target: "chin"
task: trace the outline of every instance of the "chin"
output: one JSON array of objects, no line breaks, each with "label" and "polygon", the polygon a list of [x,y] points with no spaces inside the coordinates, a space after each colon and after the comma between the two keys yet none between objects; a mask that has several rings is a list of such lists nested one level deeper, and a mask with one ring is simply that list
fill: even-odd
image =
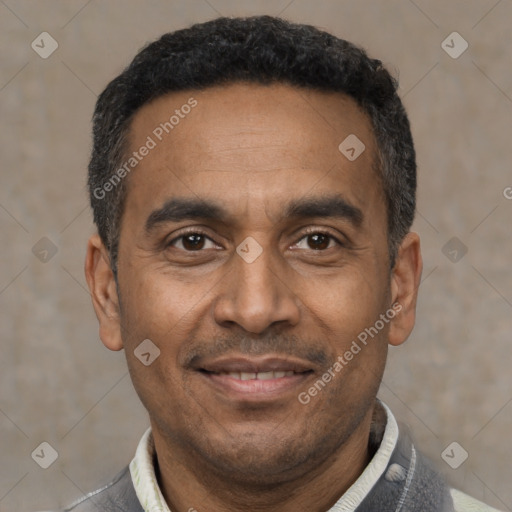
[{"label": "chin", "polygon": [[[196,447],[200,450],[200,459],[208,460],[210,468],[220,477],[225,478],[228,474],[233,484],[269,489],[311,473],[312,469],[326,460],[333,453],[334,445],[339,444],[340,439],[314,437],[305,433],[292,432],[285,423],[263,431],[239,432],[226,434],[224,439],[205,446]],[[282,427],[282,435],[277,434]]]}]

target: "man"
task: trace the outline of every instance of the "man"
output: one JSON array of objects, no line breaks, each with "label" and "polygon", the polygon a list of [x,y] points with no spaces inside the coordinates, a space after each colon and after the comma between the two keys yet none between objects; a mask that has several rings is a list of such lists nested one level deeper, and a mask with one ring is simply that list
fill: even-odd
[{"label": "man", "polygon": [[141,440],[132,462],[106,487],[87,496],[68,510],[76,511],[350,511],[488,511],[493,509],[449,487],[418,451],[386,405],[376,398],[386,362],[387,346],[403,344],[414,326],[416,300],[422,267],[419,237],[410,231],[415,209],[416,169],[415,154],[407,116],[396,92],[397,85],[381,64],[350,43],[309,26],[291,24],[273,17],[222,18],[167,35],[143,49],[99,97],[94,117],[94,144],[89,170],[91,202],[98,233],[89,240],[85,270],[99,324],[101,341],[112,351],[124,348],[133,384],[149,414],[151,426]]}]

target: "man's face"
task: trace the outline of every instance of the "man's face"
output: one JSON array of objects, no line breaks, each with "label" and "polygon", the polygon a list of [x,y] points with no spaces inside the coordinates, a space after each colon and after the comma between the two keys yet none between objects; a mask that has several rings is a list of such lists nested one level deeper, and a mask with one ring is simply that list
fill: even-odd
[{"label": "man's face", "polygon": [[[173,93],[144,106],[135,116],[130,130],[130,152],[137,150],[151,137],[156,144],[130,174],[120,236],[118,276],[120,330],[134,386],[150,415],[155,437],[173,447],[176,457],[185,456],[243,479],[273,482],[283,479],[307,460],[310,469],[334,452],[369,416],[384,368],[390,324],[386,323],[351,360],[315,393],[308,391],[350,348],[361,332],[373,325],[393,304],[387,240],[387,216],[382,186],[375,171],[376,146],[370,122],[353,101],[341,95],[301,90],[284,85],[266,86],[237,84],[200,91]],[[337,147],[352,133],[365,144],[365,150],[352,162]],[[152,364],[145,366],[133,352],[147,338],[161,351]],[[192,97],[197,101],[168,133],[154,130]]]}]

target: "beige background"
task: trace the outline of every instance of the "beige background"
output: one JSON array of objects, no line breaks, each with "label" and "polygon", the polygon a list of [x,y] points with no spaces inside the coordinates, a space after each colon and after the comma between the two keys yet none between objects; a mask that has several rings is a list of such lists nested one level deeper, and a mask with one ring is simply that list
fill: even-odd
[{"label": "beige background", "polygon": [[[511,186],[512,68],[512,2],[508,0],[349,0],[241,1],[227,0],[151,1],[121,0],[6,0],[0,2],[0,104],[2,124],[1,151],[0,225],[2,240],[0,275],[1,342],[0,377],[0,512],[22,512],[61,506],[110,478],[132,458],[137,441],[149,423],[128,378],[123,353],[110,353],[100,342],[82,270],[86,239],[93,230],[85,189],[86,168],[90,146],[90,120],[97,94],[129,61],[144,43],[172,30],[222,15],[279,14],[291,20],[314,24],[361,45],[399,73],[402,94],[412,122],[419,162],[419,209],[415,227],[422,237],[425,266],[417,326],[406,345],[392,350],[380,395],[411,428],[418,445],[427,452],[455,485],[502,510],[512,510],[511,461],[512,392],[511,355],[512,275],[510,271],[512,200],[505,199],[504,190]],[[60,46],[46,61],[32,51],[31,42],[43,31],[48,31]],[[31,452],[44,440],[58,451],[58,460],[45,471],[32,460]],[[469,458],[455,471],[441,459],[442,451],[455,440],[469,453]],[[441,42],[455,30],[470,44],[468,50],[455,60],[441,48]],[[444,255],[441,248],[454,236],[467,246],[468,253],[455,264]],[[42,237],[50,238],[59,251],[45,264],[31,250]]]}]

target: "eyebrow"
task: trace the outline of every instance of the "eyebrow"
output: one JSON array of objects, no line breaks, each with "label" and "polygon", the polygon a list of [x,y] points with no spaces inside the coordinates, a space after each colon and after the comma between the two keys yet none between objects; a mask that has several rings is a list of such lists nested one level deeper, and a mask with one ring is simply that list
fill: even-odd
[{"label": "eyebrow", "polygon": [[[163,206],[153,211],[148,217],[145,224],[145,230],[148,234],[159,225],[169,222],[180,222],[184,220],[213,220],[227,224],[232,217],[229,213],[220,203],[210,200],[186,198],[174,198],[165,202]],[[306,197],[290,201],[286,206],[282,218],[304,219],[317,217],[328,218],[335,218],[348,221],[356,227],[360,226],[364,218],[362,210],[355,206],[339,195]]]},{"label": "eyebrow", "polygon": [[229,216],[222,206],[214,201],[197,199],[181,198],[176,198],[166,201],[162,207],[153,211],[148,217],[145,224],[145,229],[148,234],[156,227],[161,224],[169,222],[179,222],[184,220],[205,219],[215,220],[225,222]]},{"label": "eyebrow", "polygon": [[327,195],[329,196],[309,197],[291,201],[287,206],[285,217],[298,218],[311,218],[315,217],[336,218],[348,221],[358,228],[361,225],[364,217],[362,210],[355,206],[339,195]]}]

